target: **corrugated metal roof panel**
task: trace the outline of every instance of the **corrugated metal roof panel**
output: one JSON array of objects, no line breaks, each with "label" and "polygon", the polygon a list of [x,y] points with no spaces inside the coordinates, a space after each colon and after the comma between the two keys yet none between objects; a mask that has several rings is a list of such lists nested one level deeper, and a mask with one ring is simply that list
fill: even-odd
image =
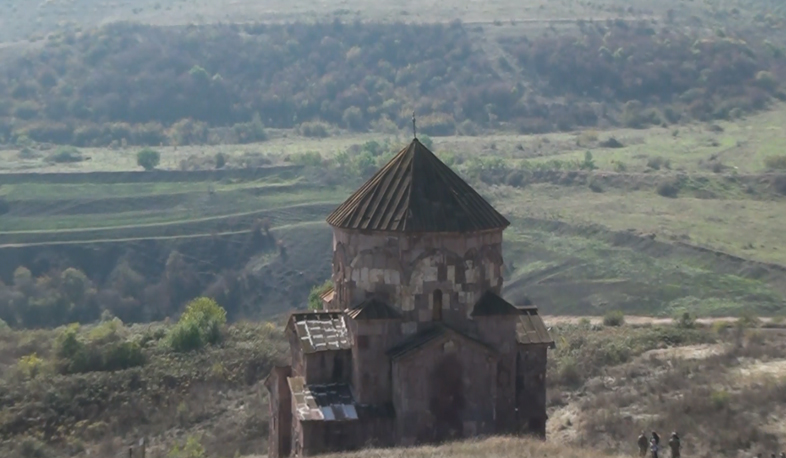
[{"label": "corrugated metal roof panel", "polygon": [[351,421],[359,419],[354,399],[351,393],[349,385],[345,384],[318,384],[306,385],[303,377],[291,377],[287,379],[296,406],[295,411],[299,420],[304,421]]},{"label": "corrugated metal roof panel", "polygon": [[536,307],[519,308],[521,314],[517,328],[517,332],[518,342],[524,344],[534,344],[554,346],[554,340],[550,335],[542,319],[539,315]]},{"label": "corrugated metal roof panel", "polygon": [[304,353],[312,353],[321,351],[340,350],[346,350],[351,349],[351,344],[346,326],[345,319],[341,312],[303,312],[292,314],[288,325],[294,329],[300,341]]},{"label": "corrugated metal roof panel", "polygon": [[333,226],[350,229],[402,232],[471,232],[495,229],[503,229],[511,224],[468,184],[442,162],[418,140],[414,139],[407,147],[403,149],[329,216],[326,221]]}]

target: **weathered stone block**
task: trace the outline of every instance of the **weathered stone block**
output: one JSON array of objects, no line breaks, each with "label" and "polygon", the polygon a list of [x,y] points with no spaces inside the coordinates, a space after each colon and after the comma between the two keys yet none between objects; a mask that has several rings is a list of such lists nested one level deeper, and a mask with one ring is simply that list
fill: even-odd
[{"label": "weathered stone block", "polygon": [[383,269],[379,268],[372,268],[369,272],[369,283],[374,284],[384,283],[384,273]]},{"label": "weathered stone block", "polygon": [[360,277],[359,284],[362,288],[366,289],[368,287],[369,283],[369,268],[367,267],[362,267],[360,271]]}]

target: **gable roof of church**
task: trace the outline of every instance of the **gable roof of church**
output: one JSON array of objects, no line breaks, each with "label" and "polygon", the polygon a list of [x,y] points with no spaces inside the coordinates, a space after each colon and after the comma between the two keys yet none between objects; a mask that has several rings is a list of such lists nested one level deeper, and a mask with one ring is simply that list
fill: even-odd
[{"label": "gable roof of church", "polygon": [[395,319],[401,318],[401,314],[390,306],[376,298],[370,298],[349,309],[345,312],[349,317],[355,320],[372,320]]},{"label": "gable roof of church", "polygon": [[472,317],[492,316],[513,315],[518,315],[522,313],[522,311],[490,290],[487,290],[481,297],[475,305],[471,314]]},{"label": "gable roof of church", "polygon": [[429,345],[443,337],[451,336],[474,345],[493,355],[498,354],[495,350],[483,342],[467,335],[442,323],[440,323],[415,333],[411,335],[402,342],[388,350],[386,353],[391,359],[396,360],[411,354]]},{"label": "gable roof of church", "polygon": [[477,192],[431,152],[416,138],[326,218],[331,226],[349,229],[400,232],[472,232],[493,229],[503,229],[511,223],[498,212]]}]

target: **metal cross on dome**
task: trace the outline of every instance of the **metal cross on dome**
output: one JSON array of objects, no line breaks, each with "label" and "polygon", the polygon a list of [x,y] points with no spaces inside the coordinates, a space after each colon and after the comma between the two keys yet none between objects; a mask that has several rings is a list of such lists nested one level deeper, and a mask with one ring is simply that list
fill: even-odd
[{"label": "metal cross on dome", "polygon": [[413,135],[414,139],[417,139],[416,128],[416,116],[414,110],[413,112],[412,119],[413,131]]}]

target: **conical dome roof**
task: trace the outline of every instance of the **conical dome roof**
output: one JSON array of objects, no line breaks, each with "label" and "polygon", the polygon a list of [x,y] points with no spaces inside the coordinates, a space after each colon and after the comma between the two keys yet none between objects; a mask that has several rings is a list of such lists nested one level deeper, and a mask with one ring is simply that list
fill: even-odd
[{"label": "conical dome roof", "polygon": [[327,218],[327,222],[334,227],[363,230],[405,232],[471,232],[495,229],[503,229],[511,224],[468,184],[424,146],[418,139],[413,140]]}]

